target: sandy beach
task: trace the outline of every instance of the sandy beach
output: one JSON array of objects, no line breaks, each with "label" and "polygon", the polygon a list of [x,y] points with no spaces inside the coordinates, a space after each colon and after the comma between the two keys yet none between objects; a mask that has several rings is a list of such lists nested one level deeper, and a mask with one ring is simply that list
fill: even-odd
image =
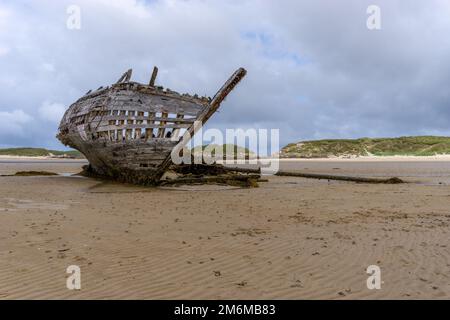
[{"label": "sandy beach", "polygon": [[[4,159],[0,160],[0,174],[5,175],[24,170],[44,170],[58,172],[60,176],[38,177],[0,176],[0,299],[255,299],[450,299],[450,162],[445,159],[407,160],[399,161],[333,160],[281,161],[281,167],[287,170],[368,176],[399,176],[409,183],[397,185],[374,185],[272,176],[258,188],[245,189],[222,186],[187,186],[167,188],[148,188],[113,183],[70,175],[80,171],[84,161]],[[77,264],[81,269],[82,289],[73,291],[66,289],[66,267]],[[378,265],[381,269],[381,290],[369,290],[366,285],[368,265]]]}]

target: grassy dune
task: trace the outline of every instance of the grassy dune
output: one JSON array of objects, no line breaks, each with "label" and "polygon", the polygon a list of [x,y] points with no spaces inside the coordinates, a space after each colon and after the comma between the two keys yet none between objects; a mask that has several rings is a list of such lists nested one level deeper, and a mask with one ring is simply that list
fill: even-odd
[{"label": "grassy dune", "polygon": [[287,158],[323,158],[339,156],[366,156],[370,155],[383,156],[393,156],[397,155],[406,156],[430,156],[444,154],[450,154],[450,137],[430,136],[417,136],[413,137],[385,138],[337,139],[310,141],[305,141],[289,144],[283,148],[280,153],[280,157]]},{"label": "grassy dune", "polygon": [[84,158],[82,154],[75,150],[66,151],[50,150],[43,148],[7,148],[5,149],[0,149],[0,155],[17,156],[35,157],[42,156],[52,156],[50,155],[58,156],[62,156],[66,155],[68,157],[80,158]]},{"label": "grassy dune", "polygon": [[227,147],[230,152],[232,153],[228,156],[235,158],[233,159],[242,158],[256,157],[256,155],[247,148],[235,145],[229,144],[223,144],[222,146],[213,144],[209,145],[197,146],[191,150],[192,154],[195,155],[201,155],[201,153],[206,147],[210,146],[210,148],[213,148],[211,154],[211,156],[215,157],[215,149],[218,150],[222,149],[222,154],[224,157],[227,153]]}]

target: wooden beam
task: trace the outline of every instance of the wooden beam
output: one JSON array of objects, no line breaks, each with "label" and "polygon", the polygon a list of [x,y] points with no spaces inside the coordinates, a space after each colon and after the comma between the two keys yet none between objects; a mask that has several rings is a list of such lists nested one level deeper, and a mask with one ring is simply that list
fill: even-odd
[{"label": "wooden beam", "polygon": [[[220,106],[221,103],[226,97],[245,76],[247,72],[244,68],[240,68],[233,73],[233,74],[224,84],[214,97],[208,107],[204,108],[195,121],[200,121],[202,125],[215,113]],[[180,141],[176,147],[177,150],[181,150],[189,141],[189,139],[185,139],[185,136],[192,138],[197,131],[202,127],[192,124],[187,131],[189,135],[184,134]],[[160,166],[154,176],[155,181],[160,180],[167,168],[172,164],[171,155],[168,155],[167,157]]]},{"label": "wooden beam", "polygon": [[158,69],[155,65],[153,69],[153,70],[149,84],[149,86],[154,86],[158,71]]},{"label": "wooden beam", "polygon": [[363,183],[388,184],[393,184],[406,183],[399,178],[395,177],[391,178],[369,178],[363,177],[347,176],[333,175],[319,174],[309,173],[293,172],[279,171],[274,175],[281,176],[288,176],[317,179],[334,180],[347,181]]},{"label": "wooden beam", "polygon": [[170,180],[160,180],[157,184],[161,186],[174,185],[199,184],[206,184],[211,183],[215,184],[236,185],[244,187],[258,187],[257,182],[260,178],[260,175],[229,175],[224,175],[204,177],[186,177],[178,178]]},{"label": "wooden beam", "polygon": [[128,82],[130,79],[132,75],[132,69],[130,69],[126,71],[120,78],[116,83],[117,84],[123,82]]}]

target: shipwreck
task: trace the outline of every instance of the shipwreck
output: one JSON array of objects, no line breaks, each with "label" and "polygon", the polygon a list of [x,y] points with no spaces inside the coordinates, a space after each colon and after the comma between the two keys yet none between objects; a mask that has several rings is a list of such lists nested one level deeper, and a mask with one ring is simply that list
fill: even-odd
[{"label": "shipwreck", "polygon": [[69,107],[61,121],[57,138],[65,145],[78,150],[88,159],[89,165],[86,170],[96,175],[107,177],[124,182],[149,185],[158,184],[166,171],[172,165],[171,153],[174,148],[185,145],[194,134],[197,127],[193,123],[198,120],[203,124],[217,111],[221,103],[246,74],[246,70],[240,67],[224,84],[212,99],[195,95],[183,94],[155,85],[158,70],[155,66],[148,85],[131,81],[132,69],[126,71],[114,85],[88,92]]}]

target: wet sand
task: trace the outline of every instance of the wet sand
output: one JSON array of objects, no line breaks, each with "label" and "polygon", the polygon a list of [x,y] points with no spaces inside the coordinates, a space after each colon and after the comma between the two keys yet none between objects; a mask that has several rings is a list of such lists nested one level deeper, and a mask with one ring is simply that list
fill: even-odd
[{"label": "wet sand", "polygon": [[[177,188],[148,188],[117,184],[67,175],[79,172],[84,162],[61,160],[57,162],[0,162],[0,175],[26,170],[54,171],[65,175],[50,177],[0,177],[0,299],[88,299],[320,299],[413,299],[450,298],[450,163],[443,161],[381,163],[334,161],[298,161],[282,162],[282,169],[325,173],[376,176],[399,176],[411,182],[403,185],[374,185],[316,180],[291,177],[271,177],[258,188],[246,189],[218,186],[185,186]],[[70,265],[80,265],[82,290],[69,291],[66,287],[66,268]],[[381,267],[381,290],[368,290],[366,268],[374,264]]]}]

